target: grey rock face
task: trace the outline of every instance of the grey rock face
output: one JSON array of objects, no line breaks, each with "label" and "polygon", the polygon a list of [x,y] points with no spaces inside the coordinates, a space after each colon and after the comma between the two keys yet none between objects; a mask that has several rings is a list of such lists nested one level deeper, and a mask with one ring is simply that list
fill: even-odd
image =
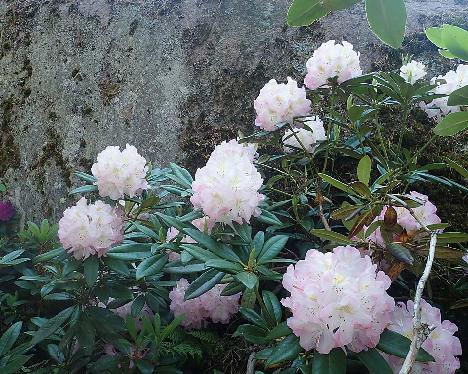
[{"label": "grey rock face", "polygon": [[[317,46],[330,39],[348,40],[360,51],[364,70],[400,66],[399,53],[384,47],[369,31],[361,5],[334,14],[308,28],[288,28],[285,23],[289,0],[80,0],[0,0],[0,123],[2,135],[0,145],[0,178],[8,182],[15,204],[26,219],[57,218],[72,201],[67,195],[69,188],[79,183],[71,176],[74,169],[89,170],[98,152],[109,145],[133,144],[155,165],[163,166],[174,160],[184,161],[190,168],[200,166],[215,144],[236,134],[238,128],[249,132],[253,126],[253,102],[260,88],[271,78],[285,80],[288,75],[301,80],[305,71],[305,62]],[[463,25],[468,15],[468,2],[464,0],[415,1],[409,0],[407,4],[409,20],[404,50],[425,61],[432,69],[444,62],[421,32],[425,27],[446,22]]]}]

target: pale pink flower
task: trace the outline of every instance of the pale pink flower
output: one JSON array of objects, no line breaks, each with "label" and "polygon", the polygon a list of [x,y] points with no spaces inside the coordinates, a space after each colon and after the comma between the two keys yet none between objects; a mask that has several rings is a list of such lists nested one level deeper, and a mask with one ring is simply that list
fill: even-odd
[{"label": "pale pink flower", "polygon": [[222,143],[216,147],[205,166],[197,171],[192,186],[193,194],[191,201],[195,208],[200,208],[213,224],[217,222],[230,224],[234,221],[240,223],[249,221],[251,217],[260,215],[261,211],[258,204],[265,198],[258,191],[262,185],[263,180],[253,163],[256,148],[252,145],[243,145],[234,140],[230,141]]},{"label": "pale pink flower", "polygon": [[123,219],[120,210],[112,208],[111,206],[100,201],[88,205],[85,198],[81,198],[76,205],[65,210],[63,216],[59,222],[59,239],[65,250],[72,254],[77,259],[85,259],[91,255],[105,256],[109,248],[123,240]]},{"label": "pale pink flower", "polygon": [[[431,84],[436,84],[434,91],[435,94],[440,94],[449,95],[454,91],[464,86],[468,85],[468,65],[461,65],[463,64],[457,66],[457,70],[451,70],[444,75],[445,76],[440,75],[431,79]],[[436,118],[439,122],[442,117],[452,112],[460,112],[460,106],[448,106],[448,96],[435,99],[426,105],[423,101],[419,106],[427,113],[430,118]]]},{"label": "pale pink flower", "polygon": [[[453,374],[460,366],[459,360],[456,356],[463,354],[459,339],[453,335],[458,329],[456,325],[447,320],[441,321],[440,309],[432,306],[424,300],[421,300],[421,322],[432,330],[428,337],[421,346],[434,357],[435,362],[415,362],[410,373],[419,374],[427,373],[442,374]],[[413,301],[408,301],[406,305],[402,302],[398,303],[392,315],[392,319],[387,328],[392,331],[402,334],[411,340],[413,337],[413,326],[412,322],[414,310],[414,305]],[[383,354],[396,374],[401,369],[404,359],[394,356]]]},{"label": "pale pink flower", "polygon": [[138,154],[137,149],[133,146],[127,144],[125,149],[122,152],[118,146],[109,146],[97,155],[97,161],[92,167],[91,171],[97,180],[95,183],[98,188],[100,196],[105,197],[109,197],[114,200],[118,200],[126,195],[130,197],[134,197],[150,187],[145,178],[148,170],[145,158]]},{"label": "pale pink flower", "polygon": [[[440,224],[442,219],[436,214],[437,208],[434,204],[429,201],[428,196],[414,191],[412,191],[405,196],[415,198],[423,204],[412,209],[415,215],[419,220],[419,221],[425,225]],[[394,207],[397,214],[397,223],[405,230],[408,235],[412,236],[422,227],[418,221],[414,218],[409,210],[403,207]],[[379,227],[377,228],[368,238],[369,241],[373,242],[382,247],[386,246]],[[383,221],[387,207],[384,207],[381,213],[374,221],[378,220]],[[364,226],[364,230],[368,229]]]},{"label": "pale pink flower", "polygon": [[317,250],[308,250],[305,259],[289,266],[283,278],[283,286],[291,293],[290,297],[281,300],[282,304],[291,310],[293,316],[287,319],[287,324],[300,339],[300,345],[307,350],[315,349],[322,354],[327,354],[335,347],[348,348],[354,352],[358,352],[377,345],[380,335],[388,322],[394,306],[394,301],[386,292],[391,283],[390,278],[382,272],[376,272],[376,267],[368,256],[362,257],[358,249],[350,246],[342,246],[334,248],[333,252],[323,253]]},{"label": "pale pink flower", "polygon": [[307,88],[314,89],[328,84],[328,80],[336,77],[339,84],[349,79],[362,75],[362,71],[360,67],[359,57],[359,53],[353,50],[353,45],[345,41],[335,44],[334,39],[322,44],[319,48],[315,50],[311,58],[306,62],[307,72],[304,82]]},{"label": "pale pink flower", "polygon": [[286,153],[293,153],[297,148],[302,150],[301,142],[308,153],[313,153],[318,144],[319,141],[323,141],[327,139],[323,123],[317,115],[312,117],[308,117],[306,121],[304,121],[305,127],[294,129],[294,134],[292,130],[287,130],[282,138],[283,142],[283,148]]},{"label": "pale pink flower", "polygon": [[267,131],[272,131],[276,129],[276,125],[286,122],[292,125],[294,117],[307,115],[311,109],[311,101],[306,98],[306,92],[304,87],[298,88],[296,81],[288,77],[287,84],[278,84],[273,78],[261,89],[259,95],[254,102],[254,106],[257,115],[255,125]]},{"label": "pale pink flower", "polygon": [[188,300],[184,300],[185,293],[190,283],[186,279],[182,278],[177,282],[176,287],[168,294],[171,301],[170,308],[174,316],[185,315],[181,325],[187,328],[194,329],[199,329],[205,326],[210,321],[217,323],[227,324],[234,314],[238,312],[239,308],[240,293],[229,296],[221,296],[221,292],[225,287],[225,285],[219,284],[207,292],[196,298]]}]

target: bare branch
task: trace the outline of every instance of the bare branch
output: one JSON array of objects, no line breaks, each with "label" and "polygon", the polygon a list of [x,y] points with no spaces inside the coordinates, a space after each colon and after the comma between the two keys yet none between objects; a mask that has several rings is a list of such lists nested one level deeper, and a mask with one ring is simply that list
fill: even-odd
[{"label": "bare branch", "polygon": [[246,374],[254,374],[255,370],[255,361],[256,363],[255,356],[255,352],[251,352],[248,359],[247,364]]}]

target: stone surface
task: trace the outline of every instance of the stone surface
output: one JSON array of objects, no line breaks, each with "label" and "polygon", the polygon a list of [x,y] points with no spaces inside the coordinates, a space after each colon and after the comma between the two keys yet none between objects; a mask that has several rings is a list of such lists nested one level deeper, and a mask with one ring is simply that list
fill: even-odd
[{"label": "stone surface", "polygon": [[[173,160],[182,160],[191,168],[199,166],[215,144],[234,135],[239,128],[249,132],[253,126],[253,101],[261,87],[271,78],[283,80],[289,75],[302,80],[307,58],[319,44],[329,39],[348,40],[361,52],[364,69],[399,67],[400,54],[383,46],[369,31],[361,4],[345,11],[338,12],[307,28],[288,28],[284,22],[290,0],[113,0],[50,1],[30,0],[0,0],[0,122],[2,134],[0,145],[0,177],[9,183],[13,199],[24,219],[57,218],[71,200],[66,192],[78,182],[71,176],[74,169],[88,170],[99,151],[108,145],[134,144],[145,157],[156,165],[164,166]],[[433,46],[426,41],[421,31],[424,27],[449,22],[463,26],[468,16],[468,0],[407,0],[408,26],[404,50],[429,63],[431,69],[448,62],[442,60]]]}]

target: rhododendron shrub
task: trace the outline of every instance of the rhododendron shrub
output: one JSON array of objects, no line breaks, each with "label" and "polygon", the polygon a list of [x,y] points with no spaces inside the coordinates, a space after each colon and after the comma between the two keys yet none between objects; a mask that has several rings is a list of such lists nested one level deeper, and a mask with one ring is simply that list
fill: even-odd
[{"label": "rhododendron shrub", "polygon": [[[279,73],[258,84],[259,92],[245,92],[252,100],[244,118],[252,118],[234,140],[227,138],[213,146],[205,166],[191,171],[173,163],[156,168],[145,157],[145,144],[107,147],[99,153],[92,169],[74,172],[78,181],[58,224],[28,222],[16,235],[3,228],[26,222],[19,208],[18,219],[5,224],[15,212],[7,201],[16,201],[0,182],[0,307],[1,317],[0,372],[81,372],[202,373],[206,372],[323,373],[345,374],[347,369],[362,373],[451,373],[466,366],[461,350],[467,329],[464,313],[468,281],[466,259],[468,237],[455,211],[463,205],[467,174],[456,135],[466,129],[466,64],[429,82],[423,65],[415,60],[394,71],[362,71],[361,66],[375,66],[372,56],[363,57],[350,43],[330,40],[303,58],[308,70]],[[441,121],[436,123],[419,108],[435,108]],[[440,153],[446,146],[457,148],[455,156]],[[412,305],[421,296],[440,310],[424,302]],[[418,354],[411,348],[421,345]],[[235,358],[233,366],[227,356]]]},{"label": "rhododendron shrub", "polygon": [[282,300],[282,304],[291,310],[293,316],[287,319],[287,323],[295,335],[299,336],[301,346],[307,350],[316,349],[319,353],[327,354],[334,348],[348,348],[352,351],[357,352],[375,347],[379,341],[380,335],[388,323],[394,306],[394,301],[386,292],[391,282],[387,275],[382,272],[376,272],[376,267],[368,256],[362,257],[358,249],[350,246],[341,246],[325,254],[315,250],[311,250],[306,253],[305,259],[289,266],[283,278],[283,285],[292,295]]}]

